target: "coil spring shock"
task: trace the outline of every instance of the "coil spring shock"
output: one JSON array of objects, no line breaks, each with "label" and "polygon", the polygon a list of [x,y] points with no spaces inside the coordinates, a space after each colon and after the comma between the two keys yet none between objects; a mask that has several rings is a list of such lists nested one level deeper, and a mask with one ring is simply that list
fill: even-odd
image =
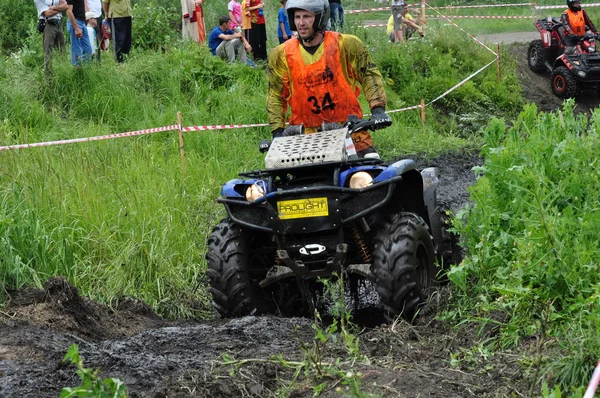
[{"label": "coil spring shock", "polygon": [[361,258],[364,263],[372,263],[372,254],[370,249],[365,242],[361,232],[358,227],[352,227],[351,231],[353,239],[357,247],[359,254]]}]

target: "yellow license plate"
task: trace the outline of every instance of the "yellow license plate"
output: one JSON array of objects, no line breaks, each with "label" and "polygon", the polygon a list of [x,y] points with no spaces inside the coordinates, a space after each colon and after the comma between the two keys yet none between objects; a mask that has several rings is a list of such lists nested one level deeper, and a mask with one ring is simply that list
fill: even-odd
[{"label": "yellow license plate", "polygon": [[278,217],[283,220],[291,219],[315,217],[328,216],[328,202],[326,197],[322,197],[320,198],[313,198],[294,200],[283,201],[277,202]]}]

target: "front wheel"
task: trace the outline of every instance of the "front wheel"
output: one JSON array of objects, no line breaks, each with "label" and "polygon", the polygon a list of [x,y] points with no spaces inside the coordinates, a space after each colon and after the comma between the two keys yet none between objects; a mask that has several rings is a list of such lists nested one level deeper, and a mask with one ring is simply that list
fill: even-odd
[{"label": "front wheel", "polygon": [[528,64],[530,68],[533,72],[539,73],[544,72],[546,68],[544,60],[544,51],[545,51],[542,40],[535,40],[530,43],[528,51]]},{"label": "front wheel", "polygon": [[391,322],[400,314],[409,319],[415,315],[419,307],[427,298],[432,287],[435,274],[435,252],[432,238],[423,219],[416,214],[403,212],[392,216],[377,235],[374,240],[374,260],[373,264],[376,277],[376,284],[386,319]]},{"label": "front wheel", "polygon": [[237,225],[228,219],[223,219],[213,230],[208,240],[208,252],[206,256],[208,268],[207,272],[209,277],[211,294],[213,299],[213,306],[222,317],[234,317],[261,313],[266,311],[266,302],[260,298],[259,287],[254,284],[250,276],[251,246],[250,237]]},{"label": "front wheel", "polygon": [[561,98],[566,99],[575,97],[577,90],[577,80],[569,70],[569,69],[563,66],[561,66],[554,69],[552,73],[552,89],[555,95]]}]

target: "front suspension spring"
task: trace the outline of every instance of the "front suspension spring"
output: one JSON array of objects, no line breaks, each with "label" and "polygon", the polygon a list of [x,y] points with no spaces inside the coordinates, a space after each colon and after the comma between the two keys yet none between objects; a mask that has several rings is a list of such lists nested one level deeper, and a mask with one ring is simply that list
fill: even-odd
[{"label": "front suspension spring", "polygon": [[372,254],[370,249],[365,242],[361,232],[356,226],[351,229],[353,239],[357,247],[359,255],[364,263],[370,264],[372,261]]}]

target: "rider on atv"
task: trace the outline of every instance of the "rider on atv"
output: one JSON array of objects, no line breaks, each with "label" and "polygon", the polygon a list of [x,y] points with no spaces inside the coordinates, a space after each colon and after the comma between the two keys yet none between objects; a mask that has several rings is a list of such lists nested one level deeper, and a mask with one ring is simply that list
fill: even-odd
[{"label": "rider on atv", "polygon": [[561,22],[564,27],[564,35],[568,44],[572,46],[576,45],[586,32],[590,32],[597,36],[598,32],[585,10],[582,9],[579,0],[566,0],[568,9],[564,11],[561,17]]},{"label": "rider on atv", "polygon": [[[381,74],[364,45],[358,37],[324,30],[331,15],[328,0],[289,0],[286,7],[291,29],[298,32],[298,38],[287,41],[274,49],[269,58],[269,83],[267,97],[267,109],[273,138],[289,135],[285,127],[288,104],[291,110],[289,124],[295,126],[303,125],[306,133],[313,133],[324,124],[344,123],[350,114],[362,119],[362,110],[357,97],[360,92],[359,84],[363,89],[372,113],[371,120],[382,125],[391,125],[391,118],[385,113],[386,99]],[[367,157],[380,158],[373,146],[372,136],[366,131],[361,131],[352,136],[359,158]]]}]

